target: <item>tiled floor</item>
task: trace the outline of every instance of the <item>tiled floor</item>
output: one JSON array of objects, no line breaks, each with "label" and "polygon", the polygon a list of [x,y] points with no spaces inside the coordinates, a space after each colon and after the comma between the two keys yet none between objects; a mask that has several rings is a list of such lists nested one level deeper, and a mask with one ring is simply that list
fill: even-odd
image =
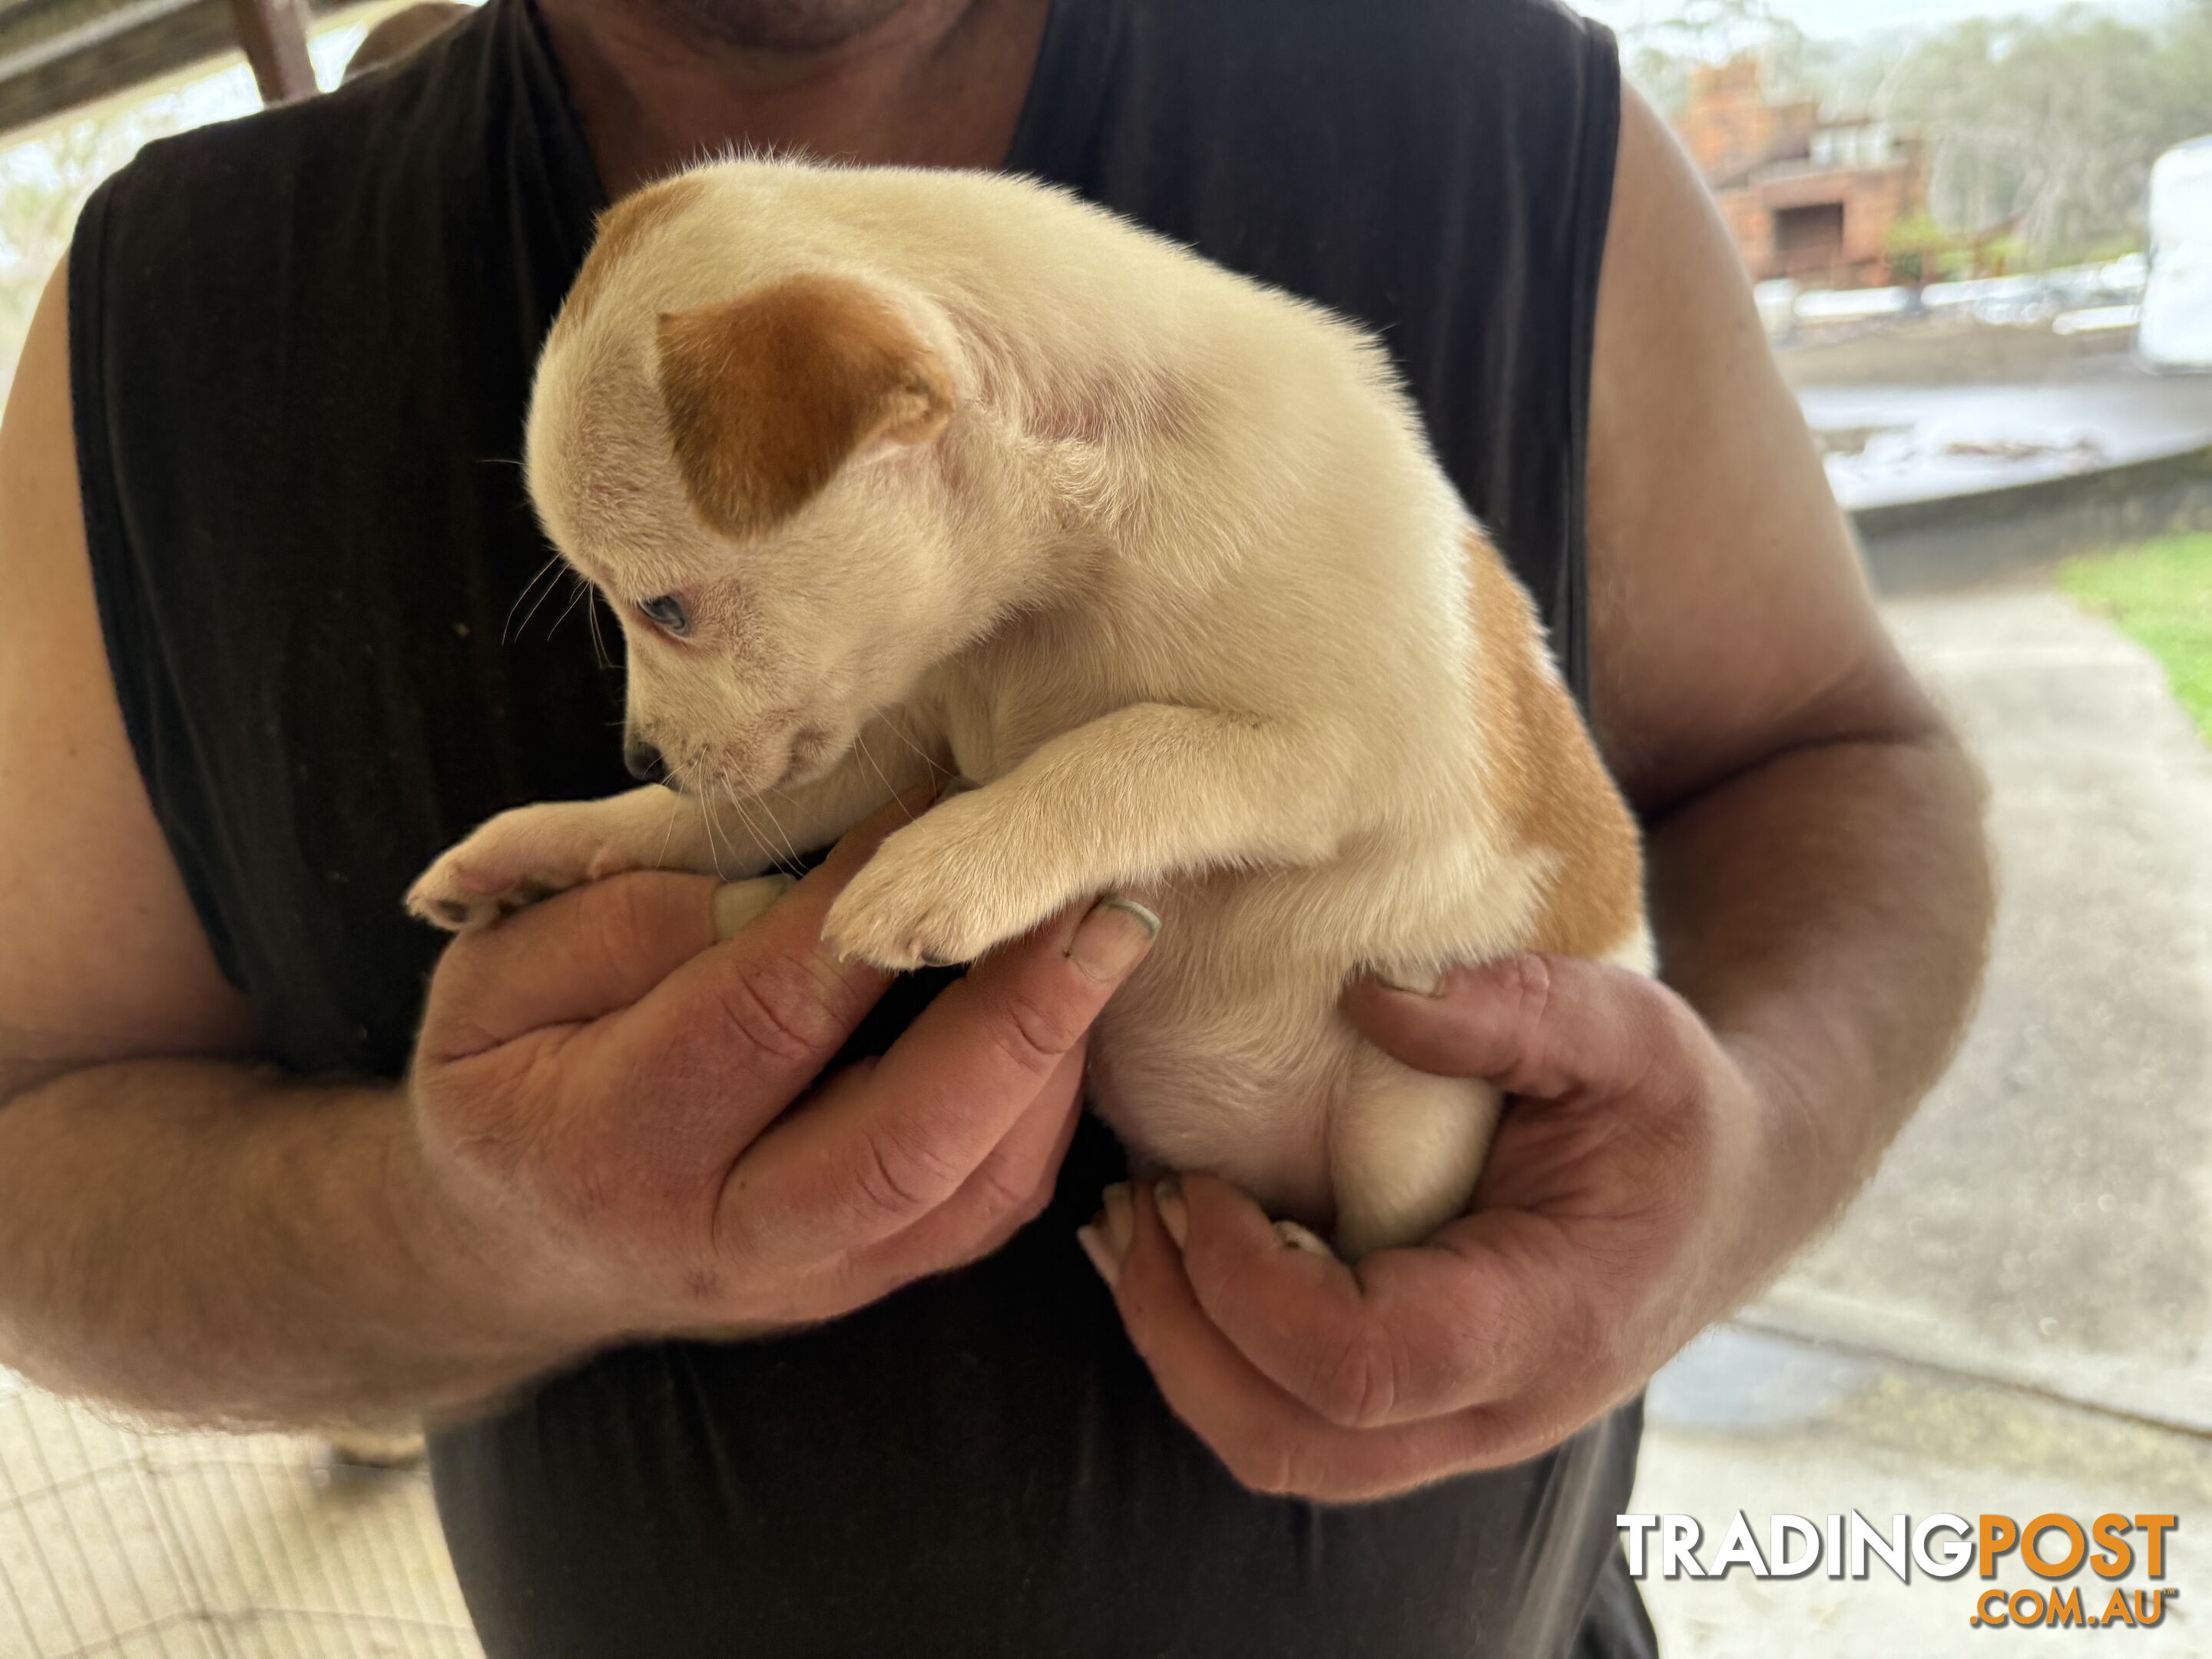
[{"label": "tiled floor", "polygon": [[443,1551],[427,1483],[420,1471],[366,1471],[335,1465],[317,1443],[282,1437],[145,1433],[40,1394],[0,1374],[0,1659],[473,1659],[478,1652]]}]

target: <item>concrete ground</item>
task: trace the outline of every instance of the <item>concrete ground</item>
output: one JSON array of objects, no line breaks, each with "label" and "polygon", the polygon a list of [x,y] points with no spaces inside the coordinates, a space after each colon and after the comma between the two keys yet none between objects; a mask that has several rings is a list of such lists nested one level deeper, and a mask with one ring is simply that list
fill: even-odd
[{"label": "concrete ground", "polygon": [[[2032,1634],[2045,1648],[2174,1655],[2212,1653],[2212,758],[2172,700],[2156,662],[2116,631],[2045,590],[2021,587],[1894,604],[1890,621],[1988,770],[2003,895],[1986,996],[1956,1064],[1851,1212],[1758,1305],[1684,1354],[1655,1384],[1637,1511],[1696,1513],[1716,1541],[1741,1510],[1763,1537],[1769,1514],[1962,1515],[2178,1513],[2166,1585],[2185,1592],[2161,1627],[2120,1633]],[[1715,1656],[1935,1656],[1987,1651],[2004,1636],[1968,1626],[1981,1580],[1898,1583],[1879,1565],[1869,1581],[1645,1580],[1668,1659]],[[2084,1603],[2100,1602],[2108,1587],[2081,1573]],[[2040,1582],[2012,1570],[1992,1582],[2010,1590]]]}]

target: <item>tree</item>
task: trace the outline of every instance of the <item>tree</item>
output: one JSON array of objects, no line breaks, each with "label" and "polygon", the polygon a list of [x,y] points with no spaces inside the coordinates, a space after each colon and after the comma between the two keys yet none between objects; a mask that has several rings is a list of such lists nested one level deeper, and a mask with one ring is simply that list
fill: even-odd
[{"label": "tree", "polygon": [[2037,260],[2059,263],[2140,230],[2148,170],[2158,154],[2177,142],[2212,130],[2212,4],[2201,0],[2164,26],[2145,26],[2075,8],[2044,21],[1970,20],[1929,39],[1906,57],[1884,91],[1882,114],[1923,134],[1930,149],[1930,210],[1946,226],[1967,234],[2014,218],[2017,234]]},{"label": "tree", "polygon": [[2212,0],[2185,0],[2162,21],[2079,6],[2039,19],[1978,17],[1918,37],[1893,33],[1843,43],[1813,40],[1772,12],[1768,0],[1688,0],[1677,15],[1628,31],[1628,72],[1662,109],[1680,114],[1694,68],[1747,55],[1758,62],[1766,94],[1778,100],[1813,97],[1829,117],[1870,112],[1923,138],[1930,164],[1929,210],[1955,241],[2004,228],[2035,264],[2063,263],[2140,236],[2148,168],[2165,148],[2212,130]]},{"label": "tree", "polygon": [[1774,10],[1769,0],[1686,0],[1673,15],[1639,22],[1623,31],[1626,75],[1658,108],[1670,115],[1679,115],[1686,103],[1692,73],[1698,66],[1717,66],[1747,58],[1758,63],[1763,88],[1777,100],[1812,99],[1833,110],[1863,111],[1903,47],[1894,37],[1886,35],[1842,41],[1814,39]]},{"label": "tree", "polygon": [[[65,250],[82,204],[100,181],[127,162],[144,143],[205,123],[243,114],[259,106],[251,71],[235,64],[198,74],[184,82],[143,91],[0,147],[0,398],[3,398],[40,294]],[[362,31],[358,24],[317,40],[317,58],[350,47]]]},{"label": "tree", "polygon": [[33,143],[18,145],[0,155],[0,392],[4,389],[41,290],[64,250],[82,204],[99,181],[130,158],[143,138],[133,124],[87,119],[75,122]]}]

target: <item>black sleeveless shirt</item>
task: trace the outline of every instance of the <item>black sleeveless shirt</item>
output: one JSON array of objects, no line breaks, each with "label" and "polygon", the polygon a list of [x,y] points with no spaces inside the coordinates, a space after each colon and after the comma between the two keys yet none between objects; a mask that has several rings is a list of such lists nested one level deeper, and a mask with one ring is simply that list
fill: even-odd
[{"label": "black sleeveless shirt", "polygon": [[[603,193],[556,64],[524,0],[495,1],[413,58],[325,97],[152,145],[88,203],[70,257],[71,362],[85,513],[101,616],[122,709],[161,824],[225,973],[252,1000],[274,1059],[303,1074],[400,1074],[439,939],[402,915],[399,894],[434,853],[508,805],[619,790],[620,684],[557,593],[530,616],[529,584],[548,559],[516,466],[532,360],[586,247]],[[1526,1465],[1364,1508],[1330,1509],[1247,1494],[1168,1413],[1072,1237],[1120,1165],[1111,1137],[1086,1125],[1049,1212],[994,1258],[815,1331],[748,1345],[651,1345],[607,1353],[434,1447],[435,1486],[467,1600],[495,1659],[726,1655],[1253,1656],[1638,1655],[1650,1640],[1612,1545],[1634,1466],[1632,1408]],[[1582,503],[1591,330],[1617,133],[1619,76],[1609,36],[1545,0],[1056,0],[1008,167],[1064,184],[1241,270],[1373,325],[1398,359],[1449,471],[1537,598],[1573,684],[1586,685]],[[879,1044],[933,987],[916,979],[860,1039]]]}]

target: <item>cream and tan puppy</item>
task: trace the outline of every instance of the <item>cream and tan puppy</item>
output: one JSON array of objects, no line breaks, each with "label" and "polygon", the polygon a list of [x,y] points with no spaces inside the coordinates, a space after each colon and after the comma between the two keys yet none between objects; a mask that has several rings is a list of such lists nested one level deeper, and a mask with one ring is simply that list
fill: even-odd
[{"label": "cream and tan puppy", "polygon": [[1164,921],[1158,945],[1094,1032],[1091,1099],[1143,1160],[1224,1175],[1280,1215],[1327,1230],[1346,1255],[1419,1239],[1468,1204],[1498,1107],[1486,1085],[1413,1072],[1363,1042],[1336,1012],[1342,986],[1363,969],[1418,987],[1446,965],[1531,947],[1650,967],[1636,833],[1551,662],[1530,604],[1442,472],[1379,348],[1355,328],[1059,193],[996,175],[732,161],[663,181],[612,209],[543,354],[527,431],[528,485],[551,538],[620,612],[628,638],[631,744],[658,749],[676,787],[503,814],[438,860],[409,896],[416,913],[447,927],[477,926],[542,893],[640,866],[745,873],[834,836],[903,787],[953,774],[975,783],[890,837],[830,912],[830,942],[890,969],[971,960],[1087,895],[1118,891]]}]

